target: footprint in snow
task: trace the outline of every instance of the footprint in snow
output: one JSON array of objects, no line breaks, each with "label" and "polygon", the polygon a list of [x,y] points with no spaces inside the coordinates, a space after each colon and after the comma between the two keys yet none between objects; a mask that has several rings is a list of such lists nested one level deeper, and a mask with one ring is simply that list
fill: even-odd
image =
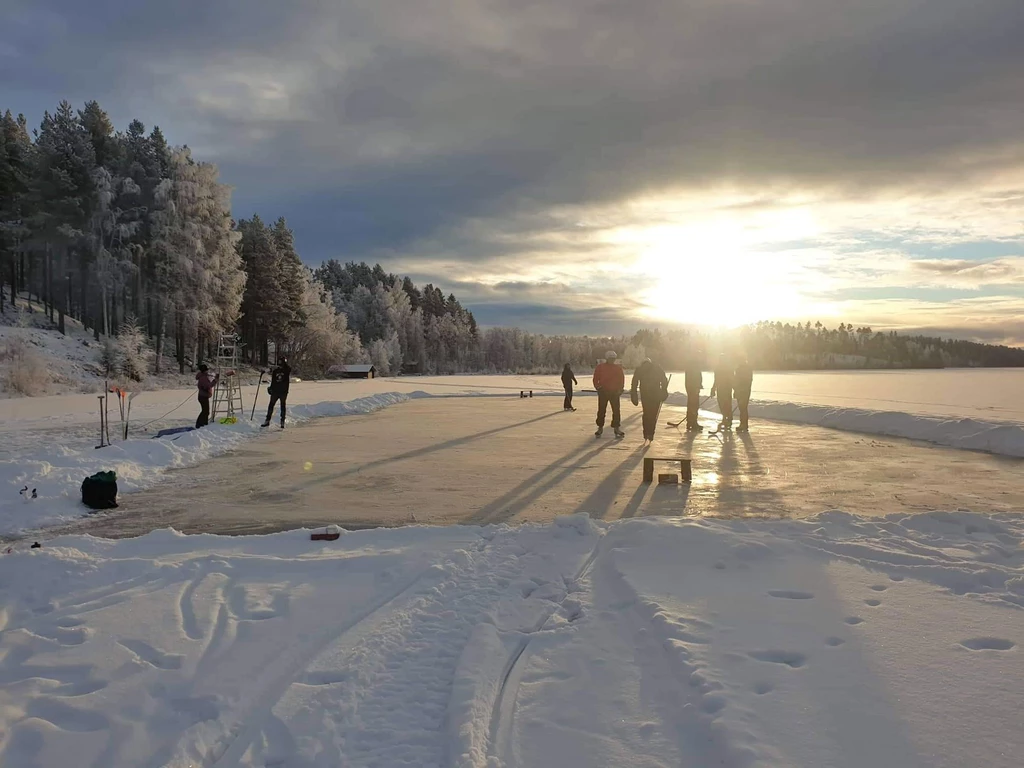
[{"label": "footprint in snow", "polygon": [[842,638],[833,636],[826,639],[826,644],[832,647],[837,647],[845,643],[845,640]]},{"label": "footprint in snow", "polygon": [[980,637],[961,641],[960,645],[973,651],[991,650],[1000,651],[1008,651],[1015,647],[1015,643],[1006,639],[991,637]]},{"label": "footprint in snow", "polygon": [[769,682],[763,681],[755,684],[753,688],[754,693],[758,695],[764,695],[774,691],[774,685]]},{"label": "footprint in snow", "polygon": [[782,664],[794,669],[804,666],[807,661],[807,657],[803,654],[795,651],[775,650],[768,650],[764,651],[754,651],[748,655],[755,660],[771,663]]},{"label": "footprint in snow", "polygon": [[870,587],[873,591],[882,592],[887,590],[889,588],[885,585],[878,584],[880,585],[873,585]]},{"label": "footprint in snow", "polygon": [[809,592],[789,590],[769,590],[768,594],[773,597],[796,600],[805,600],[814,598],[814,594]]},{"label": "footprint in snow", "polygon": [[877,599],[868,599],[864,601],[866,605],[873,607],[877,607],[877,606],[881,605],[881,601]]},{"label": "footprint in snow", "polygon": [[844,619],[845,623],[852,625],[856,625],[861,623],[865,620],[860,617],[855,616],[851,616]]}]

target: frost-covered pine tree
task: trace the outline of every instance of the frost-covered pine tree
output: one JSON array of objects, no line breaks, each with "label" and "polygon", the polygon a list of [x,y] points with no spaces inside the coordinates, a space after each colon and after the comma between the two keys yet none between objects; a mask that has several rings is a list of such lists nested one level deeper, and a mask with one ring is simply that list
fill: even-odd
[{"label": "frost-covered pine tree", "polygon": [[116,362],[117,372],[124,377],[133,381],[142,381],[148,373],[152,352],[148,345],[146,335],[134,316],[128,316],[122,323],[118,331],[116,346]]},{"label": "frost-covered pine tree", "polygon": [[159,208],[153,216],[153,252],[158,265],[156,271],[160,299],[173,325],[179,369],[184,374],[186,357],[190,352],[197,358],[203,356],[205,347],[220,333],[232,330],[238,317],[245,277],[235,245],[238,235],[231,226],[230,189],[218,182],[216,165],[194,162],[187,147],[172,152],[168,177],[158,186],[155,197]]}]

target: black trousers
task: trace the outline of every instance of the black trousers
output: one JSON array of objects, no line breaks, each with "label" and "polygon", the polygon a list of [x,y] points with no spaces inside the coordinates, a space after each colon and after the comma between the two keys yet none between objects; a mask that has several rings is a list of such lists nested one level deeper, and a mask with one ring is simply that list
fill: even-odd
[{"label": "black trousers", "polygon": [[272,418],[275,405],[280,401],[281,419],[281,423],[284,424],[286,416],[286,405],[287,393],[280,394],[276,393],[271,393],[270,398],[270,402],[267,413],[266,422],[269,423]]},{"label": "black trousers", "polygon": [[722,416],[725,424],[730,425],[732,421],[732,413],[733,409],[732,398],[732,390],[719,390],[717,393],[717,399]]},{"label": "black trousers", "polygon": [[199,396],[198,400],[201,410],[196,422],[196,427],[197,429],[208,425],[210,412],[210,398],[208,397]]},{"label": "black trousers", "polygon": [[612,429],[617,430],[620,425],[620,392],[610,393],[602,390],[598,392],[598,407],[596,423],[598,427],[603,427],[605,423],[605,416],[608,404],[611,404],[612,416],[611,425]]},{"label": "black trousers", "polygon": [[737,402],[740,421],[740,427],[745,429],[748,424],[750,392],[746,391],[736,390],[734,394]]},{"label": "black trousers", "polygon": [[687,407],[686,422],[688,428],[694,428],[698,426],[698,421],[699,403],[700,395],[699,391],[687,390],[686,394],[687,398]]},{"label": "black trousers", "polygon": [[563,407],[565,410],[572,408],[573,393],[573,389],[571,384],[564,384],[565,395]]},{"label": "black trousers", "polygon": [[662,400],[657,398],[651,399],[645,399],[641,398],[643,429],[643,435],[645,440],[653,440],[655,433],[657,424],[657,420]]}]

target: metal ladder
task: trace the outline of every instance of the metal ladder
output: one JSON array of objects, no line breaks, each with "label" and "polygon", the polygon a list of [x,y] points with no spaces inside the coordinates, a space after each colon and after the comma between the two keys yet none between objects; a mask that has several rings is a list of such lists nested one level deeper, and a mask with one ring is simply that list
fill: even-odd
[{"label": "metal ladder", "polygon": [[240,355],[240,345],[236,334],[222,334],[219,340],[215,365],[220,377],[214,391],[211,418],[214,422],[220,417],[238,419],[242,418],[244,411],[239,374],[237,368]]}]

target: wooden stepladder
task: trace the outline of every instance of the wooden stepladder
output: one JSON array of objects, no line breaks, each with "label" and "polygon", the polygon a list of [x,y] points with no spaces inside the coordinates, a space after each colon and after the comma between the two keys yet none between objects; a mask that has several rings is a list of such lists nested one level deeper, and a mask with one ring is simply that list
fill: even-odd
[{"label": "wooden stepladder", "polygon": [[237,371],[240,350],[236,334],[222,334],[218,345],[215,370],[221,375],[214,391],[211,413],[211,420],[216,421],[218,417],[230,419],[241,419],[244,413],[240,381]]}]

